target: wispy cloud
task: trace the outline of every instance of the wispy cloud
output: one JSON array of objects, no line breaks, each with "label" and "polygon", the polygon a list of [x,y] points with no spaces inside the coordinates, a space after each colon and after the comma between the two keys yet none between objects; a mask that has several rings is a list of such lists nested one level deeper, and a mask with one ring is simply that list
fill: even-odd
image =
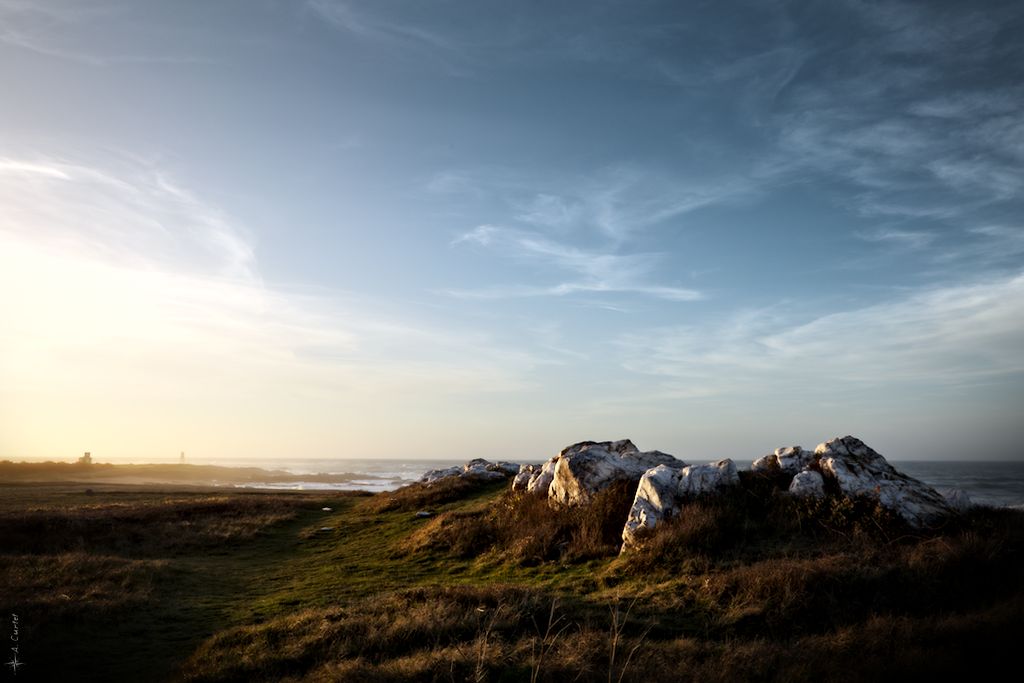
[{"label": "wispy cloud", "polygon": [[351,33],[371,39],[419,45],[449,52],[458,52],[458,47],[451,39],[418,26],[384,20],[376,16],[371,16],[364,10],[356,10],[351,3],[340,0],[308,0],[307,5],[316,13],[337,27]]},{"label": "wispy cloud", "polygon": [[681,326],[643,330],[623,335],[617,342],[631,371],[663,378],[665,390],[706,395],[759,395],[798,390],[810,398],[856,388],[888,391],[905,385],[955,387],[1002,379],[1024,372],[1024,360],[1018,350],[1024,346],[1024,274],[957,286],[924,288],[872,306],[824,314],[807,319],[792,307],[783,306],[737,313],[719,323],[695,327]]},{"label": "wispy cloud", "polygon": [[87,386],[111,386],[110,395],[127,396],[133,386],[149,398],[181,395],[208,381],[222,382],[214,391],[226,400],[242,399],[248,391],[266,391],[265,403],[300,395],[319,403],[398,392],[406,396],[520,391],[532,386],[531,369],[559,359],[551,354],[496,344],[484,332],[381,316],[374,302],[353,294],[309,291],[299,287],[267,284],[260,275],[252,239],[227,216],[169,178],[162,170],[125,161],[105,167],[42,156],[24,158],[0,156],[0,289],[13,295],[0,297],[0,354],[4,361],[2,400],[35,385],[79,395]]},{"label": "wispy cloud", "polygon": [[459,195],[488,200],[507,207],[506,215],[496,216],[494,222],[515,222],[535,230],[565,234],[570,232],[602,238],[616,245],[621,245],[643,233],[703,208],[742,203],[757,195],[766,184],[779,175],[779,170],[757,163],[744,174],[695,174],[660,171],[635,164],[610,164],[585,176],[558,176],[542,177],[508,168],[453,169],[438,172],[425,181],[424,190],[450,198]]},{"label": "wispy cloud", "polygon": [[473,52],[453,33],[437,31],[412,23],[390,20],[381,13],[367,9],[365,5],[357,8],[354,3],[343,0],[307,0],[306,5],[313,14],[325,20],[330,26],[375,46],[389,48],[440,65],[450,76],[469,76],[476,62]]},{"label": "wispy cloud", "polygon": [[110,25],[126,18],[127,6],[108,3],[83,3],[70,0],[0,0],[0,43],[48,56],[94,66],[129,63],[156,63],[173,64],[206,63],[211,60],[191,53],[164,53],[152,50],[121,49],[130,41],[111,40]]},{"label": "wispy cloud", "polygon": [[[852,21],[863,21],[867,31],[853,31],[846,54],[830,60],[828,77],[805,75],[795,79],[778,111],[781,153],[790,156],[796,169],[811,167],[820,173],[850,182],[856,189],[849,197],[849,206],[865,216],[937,220],[962,227],[976,220],[979,210],[1019,200],[1024,189],[1018,169],[1024,157],[1024,132],[1014,123],[1013,104],[1021,98],[1020,80],[999,72],[1000,65],[1015,61],[1014,48],[997,38],[1005,20],[1020,12],[1009,4],[982,11],[966,4],[946,14],[920,4],[848,2]],[[983,71],[994,76],[983,88],[977,87],[976,74]]]},{"label": "wispy cloud", "polygon": [[654,266],[661,257],[657,254],[621,254],[581,249],[552,240],[540,234],[490,225],[483,225],[456,238],[452,246],[470,244],[495,250],[500,256],[569,273],[574,279],[549,285],[518,285],[489,287],[473,290],[449,290],[451,294],[465,298],[506,298],[540,296],[563,296],[581,293],[623,293],[638,294],[673,301],[693,301],[701,298],[701,293],[693,289],[653,284],[649,282]]},{"label": "wispy cloud", "polygon": [[254,280],[256,276],[255,258],[248,236],[223,215],[175,184],[155,167],[130,164],[123,174],[58,159],[46,158],[25,160],[0,157],[0,205],[4,209],[0,217],[0,230],[37,242],[45,242],[52,246],[71,245],[80,253],[118,265],[141,267],[174,267],[235,279]]},{"label": "wispy cloud", "polygon": [[873,231],[857,233],[857,237],[868,242],[883,243],[895,247],[916,250],[926,248],[934,242],[937,236],[934,232],[891,229],[881,228]]}]

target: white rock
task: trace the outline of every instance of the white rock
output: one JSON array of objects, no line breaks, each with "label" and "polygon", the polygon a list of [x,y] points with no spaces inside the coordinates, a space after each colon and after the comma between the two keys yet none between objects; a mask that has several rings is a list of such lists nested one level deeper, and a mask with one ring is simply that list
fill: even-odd
[{"label": "white rock", "polygon": [[677,514],[679,503],[679,482],[682,476],[682,470],[668,465],[660,465],[643,473],[634,500],[622,532],[623,548],[632,547],[637,544],[637,536],[641,530],[652,529],[662,520]]},{"label": "white rock", "polygon": [[851,497],[866,497],[876,500],[879,504],[895,513],[910,525],[918,528],[927,526],[951,512],[950,507],[939,493],[924,483],[897,471],[879,454],[854,437],[847,436],[819,444],[815,450],[823,477],[835,482],[844,495]]},{"label": "white rock", "polygon": [[737,468],[731,459],[724,459],[717,462],[703,465],[691,465],[682,469],[678,489],[678,495],[683,499],[716,492],[722,488],[738,484],[739,480]]},{"label": "white rock", "polygon": [[557,456],[553,477],[548,490],[549,499],[563,505],[576,505],[588,502],[592,495],[619,480],[638,481],[646,471],[660,464],[671,464],[680,468],[686,464],[672,456],[658,451],[641,452],[628,439],[612,442],[583,442],[567,447]]},{"label": "white rock", "polygon": [[789,493],[795,496],[821,498],[825,493],[823,476],[818,472],[813,470],[806,470],[796,474],[793,478],[788,489]]},{"label": "white rock", "polygon": [[958,488],[949,488],[938,490],[951,509],[958,513],[965,513],[974,505],[966,491]]},{"label": "white rock", "polygon": [[[476,458],[466,463],[463,467],[462,477],[467,477],[482,480],[497,480],[506,478],[508,475],[505,470],[483,459]],[[519,470],[517,465],[516,470]]]},{"label": "white rock", "polygon": [[490,470],[503,472],[507,476],[514,476],[520,472],[521,468],[520,464],[506,461],[498,461],[490,466]]},{"label": "white rock", "polygon": [[726,459],[711,464],[686,466],[681,468],[663,464],[649,470],[641,477],[634,500],[622,532],[623,550],[636,546],[640,532],[654,528],[662,521],[678,514],[684,501],[697,496],[716,493],[722,489],[739,483],[738,471],[732,460]]},{"label": "white rock", "polygon": [[497,480],[504,479],[517,473],[521,469],[518,464],[507,462],[492,463],[484,459],[476,458],[461,466],[428,470],[418,481],[422,483],[430,484],[439,480],[451,477],[466,477],[481,480]]},{"label": "white rock", "polygon": [[431,483],[444,478],[455,476],[460,476],[464,471],[463,467],[459,466],[453,466],[453,467],[428,470],[418,481],[421,483]]},{"label": "white rock", "polygon": [[526,491],[529,483],[531,479],[534,475],[535,471],[539,471],[539,466],[528,464],[523,464],[513,479],[512,486],[512,491]]},{"label": "white rock", "polygon": [[779,447],[772,453],[755,460],[752,464],[751,469],[756,472],[780,472],[788,474],[795,474],[803,469],[816,458],[814,453],[803,449],[799,446]]},{"label": "white rock", "polygon": [[549,492],[549,488],[554,476],[554,470],[559,456],[555,456],[547,461],[532,473],[530,479],[527,484],[527,492],[538,495],[547,496]]}]

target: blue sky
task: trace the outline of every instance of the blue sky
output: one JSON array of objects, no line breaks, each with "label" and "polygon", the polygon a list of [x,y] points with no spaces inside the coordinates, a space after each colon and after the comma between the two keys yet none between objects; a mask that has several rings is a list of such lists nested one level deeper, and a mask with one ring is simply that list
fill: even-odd
[{"label": "blue sky", "polygon": [[452,2],[0,0],[0,457],[71,457],[86,449],[105,457],[176,455],[542,458],[577,440],[624,438],[689,459],[754,458],[781,444],[812,445],[838,434],[856,434],[891,458],[1020,458],[1015,431],[1024,403],[1024,9],[1012,2]]}]

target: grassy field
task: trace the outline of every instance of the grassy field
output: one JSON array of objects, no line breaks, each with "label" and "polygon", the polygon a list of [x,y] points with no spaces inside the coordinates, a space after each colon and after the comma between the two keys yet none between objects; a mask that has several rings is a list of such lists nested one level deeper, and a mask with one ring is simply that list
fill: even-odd
[{"label": "grassy field", "polygon": [[[1024,630],[1024,522],[1016,511],[983,510],[926,534],[912,534],[870,507],[802,504],[773,494],[767,482],[748,481],[738,495],[695,504],[677,522],[662,526],[641,551],[619,557],[615,540],[631,491],[611,489],[586,511],[554,511],[541,501],[510,495],[503,484],[411,487],[394,494],[271,492],[148,486],[9,483],[0,486],[0,636],[7,640],[10,614],[18,616],[19,669],[16,680],[369,681],[898,680],[981,675],[1015,659],[1013,651]],[[414,514],[423,508],[436,513],[426,520]]]}]

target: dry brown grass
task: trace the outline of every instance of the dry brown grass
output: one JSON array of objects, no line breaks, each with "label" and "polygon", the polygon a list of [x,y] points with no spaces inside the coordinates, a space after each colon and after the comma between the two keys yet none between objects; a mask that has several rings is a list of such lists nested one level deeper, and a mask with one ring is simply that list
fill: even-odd
[{"label": "dry brown grass", "polygon": [[979,677],[1008,661],[1024,620],[1024,600],[1019,594],[1011,600],[974,610],[923,615],[888,613],[869,614],[858,622],[801,634],[780,627],[747,634],[646,636],[653,620],[663,616],[649,604],[636,603],[628,620],[615,621],[611,612],[580,603],[558,603],[559,618],[566,622],[537,659],[538,647],[551,620],[551,598],[537,592],[498,586],[482,588],[441,588],[412,590],[339,608],[306,611],[265,623],[224,632],[205,642],[186,664],[185,679],[192,681],[599,681],[788,681],[947,680],[950,675]]},{"label": "dry brown grass", "polygon": [[462,500],[472,495],[499,490],[509,484],[503,481],[491,481],[469,477],[447,477],[431,483],[414,483],[390,492],[379,493],[366,501],[364,509],[371,512],[407,511],[412,512],[432,509],[450,502]]},{"label": "dry brown grass", "polygon": [[0,538],[4,539],[4,549],[25,553],[46,553],[91,552],[141,557],[189,548],[218,545],[230,541],[242,541],[253,538],[267,528],[293,518],[297,509],[312,505],[308,499],[285,495],[215,496],[166,497],[151,501],[118,503],[108,502],[92,504],[78,501],[79,505],[3,511],[0,515]]},{"label": "dry brown grass", "polygon": [[[220,633],[197,650],[184,668],[187,681],[271,681],[286,680],[403,681],[564,680],[590,675],[586,680],[605,680],[609,667],[629,673],[632,663],[626,659],[644,640],[629,629],[621,611],[618,624],[612,623],[607,610],[570,606],[572,620],[564,619],[568,627],[553,633],[543,625],[552,622],[552,598],[536,591],[501,585],[484,587],[458,587],[415,589],[357,603],[349,607],[306,611],[266,623]],[[546,638],[543,659],[537,659],[537,645]]]},{"label": "dry brown grass", "polygon": [[4,613],[15,611],[29,612],[36,618],[73,614],[82,611],[110,610],[132,603],[142,603],[150,597],[155,582],[168,566],[164,560],[135,560],[74,552],[48,556],[28,555],[0,555],[0,610]]},{"label": "dry brown grass", "polygon": [[430,521],[409,537],[402,547],[407,552],[413,553],[426,550],[448,552],[461,558],[490,553],[503,559],[527,566],[554,560],[576,561],[614,556],[618,551],[622,526],[635,492],[635,484],[620,482],[595,495],[588,506],[569,508],[551,505],[547,498],[530,494],[507,492],[487,507],[476,510],[445,513]]}]

